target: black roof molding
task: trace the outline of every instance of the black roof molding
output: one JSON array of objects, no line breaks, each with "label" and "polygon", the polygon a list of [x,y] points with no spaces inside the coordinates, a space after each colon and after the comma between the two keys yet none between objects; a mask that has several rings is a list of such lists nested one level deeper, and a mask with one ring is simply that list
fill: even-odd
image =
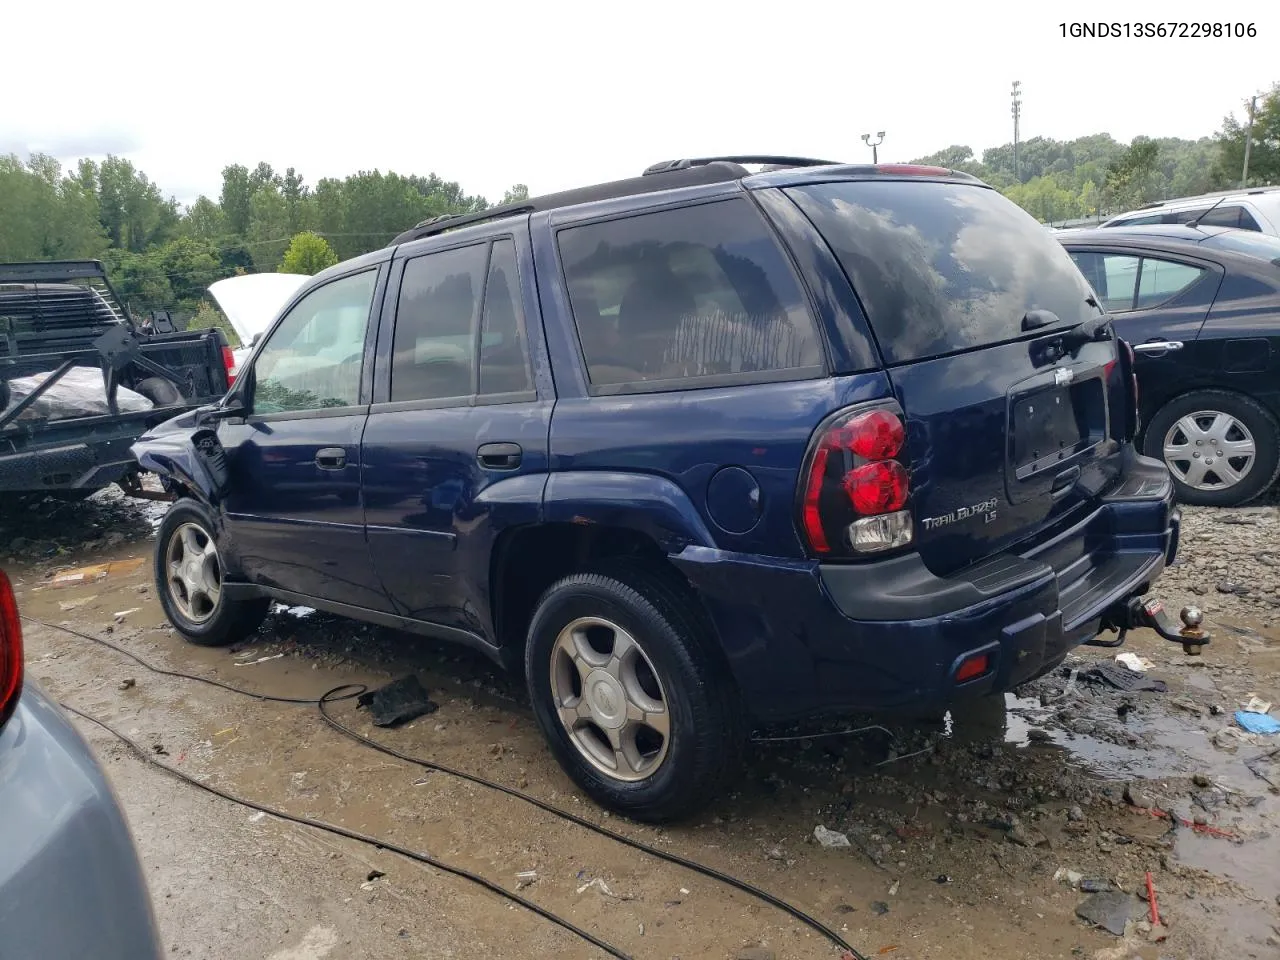
[{"label": "black roof molding", "polygon": [[395,237],[387,246],[394,246],[468,226],[584,203],[646,194],[685,187],[732,181],[751,175],[743,164],[762,164],[778,168],[828,165],[828,161],[790,157],[749,155],[732,157],[713,157],[667,161],[652,165],[638,177],[578,188],[493,207],[477,213],[439,216],[423,222]]}]

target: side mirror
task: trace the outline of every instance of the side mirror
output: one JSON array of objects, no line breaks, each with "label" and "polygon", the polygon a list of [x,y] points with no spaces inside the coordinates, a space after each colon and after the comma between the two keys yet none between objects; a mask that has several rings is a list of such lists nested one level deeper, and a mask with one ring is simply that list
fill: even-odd
[{"label": "side mirror", "polygon": [[254,334],[250,342],[249,347],[256,347],[260,341],[262,337],[262,331]]}]

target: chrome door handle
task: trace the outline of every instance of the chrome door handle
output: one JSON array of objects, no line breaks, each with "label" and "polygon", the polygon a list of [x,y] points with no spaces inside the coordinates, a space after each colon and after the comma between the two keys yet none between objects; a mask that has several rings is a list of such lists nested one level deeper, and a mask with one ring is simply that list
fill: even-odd
[{"label": "chrome door handle", "polygon": [[1171,351],[1181,350],[1184,346],[1182,342],[1178,341],[1153,341],[1131,346],[1135,353],[1161,353]]}]

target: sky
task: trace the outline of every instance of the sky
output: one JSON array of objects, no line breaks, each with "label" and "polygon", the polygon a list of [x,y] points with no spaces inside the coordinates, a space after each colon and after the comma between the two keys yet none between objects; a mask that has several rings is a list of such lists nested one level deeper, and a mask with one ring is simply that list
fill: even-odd
[{"label": "sky", "polygon": [[[439,175],[495,202],[512,183],[526,183],[534,194],[635,175],[654,162],[692,156],[766,152],[854,162],[871,159],[860,135],[884,131],[881,161],[908,160],[957,143],[981,149],[1011,141],[1010,85],[1022,83],[1022,137],[1072,138],[1105,131],[1126,142],[1136,135],[1194,137],[1209,135],[1249,96],[1280,80],[1280,3],[1172,0],[1061,4],[973,2],[640,2],[383,2],[367,4],[116,0],[108,5],[66,0],[57,4],[9,4],[0,85],[0,153],[42,151],[72,162],[80,156],[123,155],[184,204],[204,193],[216,198],[226,164],[295,166],[309,184],[365,169]],[[1256,37],[1209,39],[1064,39],[1062,21],[1195,22],[1210,16],[1218,23],[1256,24]]]}]

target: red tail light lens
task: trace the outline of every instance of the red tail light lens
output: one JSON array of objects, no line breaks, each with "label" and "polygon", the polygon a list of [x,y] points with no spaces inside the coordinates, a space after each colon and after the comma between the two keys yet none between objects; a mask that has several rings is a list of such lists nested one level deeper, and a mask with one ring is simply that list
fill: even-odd
[{"label": "red tail light lens", "polygon": [[865,464],[847,473],[843,481],[844,488],[855,510],[866,517],[900,510],[905,504],[908,492],[909,477],[904,467],[896,461],[878,461]]},{"label": "red tail light lens", "polygon": [[[911,540],[909,515],[880,522],[870,519],[903,510],[909,495],[909,472],[900,460],[905,447],[906,431],[900,415],[892,409],[879,407],[838,416],[822,427],[811,448],[802,481],[801,525],[811,551],[820,555],[865,553],[902,546]],[[860,528],[871,523],[876,529]]]},{"label": "red tail light lens", "polygon": [[955,683],[962,683],[984,675],[990,671],[990,655],[985,653],[968,657],[961,663],[955,674]]},{"label": "red tail light lens", "polygon": [[0,727],[8,720],[16,706],[23,682],[23,652],[21,630],[15,597],[10,582],[4,573],[0,570]]},{"label": "red tail light lens", "polygon": [[228,346],[223,346],[222,351],[223,361],[229,386],[235,382],[235,359],[233,350]]}]

